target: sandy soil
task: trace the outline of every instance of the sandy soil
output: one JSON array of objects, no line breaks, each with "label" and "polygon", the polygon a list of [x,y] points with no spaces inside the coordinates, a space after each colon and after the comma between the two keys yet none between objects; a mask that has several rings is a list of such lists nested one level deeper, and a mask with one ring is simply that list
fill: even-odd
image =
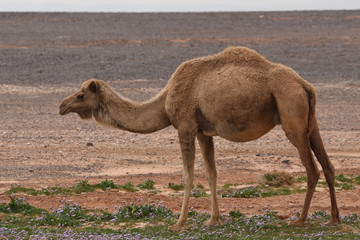
[{"label": "sandy soil", "polygon": [[[88,209],[96,207],[110,210],[126,201],[156,202],[161,201],[175,211],[180,211],[181,195],[167,190],[168,182],[180,183],[182,175],[182,164],[176,131],[170,127],[149,135],[141,135],[98,126],[92,121],[81,121],[74,113],[63,117],[58,116],[58,105],[62,98],[77,90],[83,80],[94,76],[107,81],[118,91],[127,97],[138,100],[145,100],[159,91],[180,62],[193,57],[215,53],[231,45],[243,45],[254,48],[271,60],[291,66],[314,85],[318,92],[317,114],[324,143],[338,174],[360,174],[360,76],[360,34],[357,28],[360,23],[360,11],[249,13],[115,14],[69,14],[53,13],[35,14],[0,13],[0,50],[1,54],[0,89],[0,188],[2,193],[13,185],[40,188],[50,186],[74,186],[78,180],[88,179],[90,183],[97,183],[108,178],[120,185],[130,181],[137,184],[149,177],[156,182],[156,187],[162,192],[154,193],[145,192],[128,193],[120,190],[102,191],[71,196],[28,196],[29,201],[35,206],[45,208],[57,208],[65,197],[67,202],[75,202]],[[304,170],[296,152],[284,135],[279,126],[257,141],[239,144],[216,138],[215,143],[220,186],[226,183],[248,184],[256,181],[264,172],[277,169],[303,176]],[[248,215],[274,210],[285,216],[292,216],[303,204],[304,194],[294,194],[289,196],[274,197],[263,199],[219,199],[220,208],[223,214],[235,208]],[[348,191],[338,191],[338,198],[341,214],[360,213],[360,188]],[[329,196],[327,191],[320,191],[315,193],[310,211],[329,210]],[[196,153],[196,182],[207,186],[204,173],[204,166],[199,152]],[[190,205],[196,210],[208,211],[209,198],[191,199]],[[0,194],[0,201],[9,199],[7,195]],[[288,165],[282,160],[289,160]]]}]

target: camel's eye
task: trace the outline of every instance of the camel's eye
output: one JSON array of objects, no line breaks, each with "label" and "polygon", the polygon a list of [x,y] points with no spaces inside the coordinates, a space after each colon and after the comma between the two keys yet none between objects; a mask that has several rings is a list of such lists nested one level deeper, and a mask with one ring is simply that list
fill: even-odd
[{"label": "camel's eye", "polygon": [[84,98],[84,94],[80,94],[78,95],[77,96],[78,101],[79,100],[83,100]]}]

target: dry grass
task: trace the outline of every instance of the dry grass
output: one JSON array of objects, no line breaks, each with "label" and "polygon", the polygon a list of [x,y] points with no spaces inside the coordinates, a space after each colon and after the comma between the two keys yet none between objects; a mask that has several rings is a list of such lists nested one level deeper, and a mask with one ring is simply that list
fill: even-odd
[{"label": "dry grass", "polygon": [[275,186],[273,187],[278,187],[286,185],[291,185],[294,183],[294,179],[292,175],[290,173],[283,171],[278,171],[274,170],[276,171],[268,172],[261,176],[260,183],[264,185]]}]

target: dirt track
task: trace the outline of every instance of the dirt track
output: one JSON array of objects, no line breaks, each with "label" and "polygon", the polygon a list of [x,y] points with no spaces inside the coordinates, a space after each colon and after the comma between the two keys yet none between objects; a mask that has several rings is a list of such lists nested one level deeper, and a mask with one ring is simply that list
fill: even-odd
[{"label": "dirt track", "polygon": [[[0,13],[0,122],[0,189],[9,189],[12,184],[35,187],[75,185],[76,180],[88,179],[93,183],[105,178],[111,179],[120,184],[131,181],[137,184],[149,176],[157,183],[156,187],[165,189],[168,182],[180,182],[182,167],[177,137],[174,129],[168,128],[151,135],[141,135],[103,128],[92,122],[80,121],[76,115],[59,116],[57,112],[60,100],[77,89],[83,80],[94,77],[107,81],[123,95],[136,100],[144,100],[158,92],[164,85],[179,63],[190,58],[215,53],[231,45],[242,45],[256,49],[270,60],[291,66],[314,85],[318,92],[317,114],[324,142],[338,173],[360,175],[360,69],[360,11],[327,11],[321,12],[244,13],[194,13],[102,14],[64,14],[58,13],[28,14]],[[247,183],[256,181],[260,174],[271,169],[286,170],[300,175],[304,171],[296,152],[278,127],[259,140],[243,144],[216,139],[216,154],[219,172],[219,185],[226,183]],[[149,201],[161,200],[176,211],[180,209],[181,197],[172,197],[163,190],[163,194],[129,193],[115,191],[99,192],[66,198],[88,208],[119,206],[123,200],[134,201],[139,198]],[[247,214],[261,213],[266,209],[276,210],[285,215],[291,215],[301,207],[304,195],[299,194],[265,199],[220,199],[220,207],[224,213],[235,206]],[[359,189],[339,192],[339,206],[343,214],[354,213],[360,214]],[[327,192],[315,193],[312,211],[328,209],[329,204]],[[38,206],[57,206],[63,196],[53,197],[30,197],[31,201]],[[195,182],[206,184],[201,156],[197,153]],[[195,199],[190,202],[195,209],[207,210],[208,199]],[[281,160],[290,160],[290,164],[284,164]],[[7,199],[6,195],[1,195],[0,199]],[[95,146],[86,146],[89,141]]]}]

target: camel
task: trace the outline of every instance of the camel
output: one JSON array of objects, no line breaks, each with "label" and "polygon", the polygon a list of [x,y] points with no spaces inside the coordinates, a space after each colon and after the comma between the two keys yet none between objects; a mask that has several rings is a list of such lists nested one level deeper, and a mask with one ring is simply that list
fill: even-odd
[{"label": "camel", "polygon": [[187,219],[190,193],[194,179],[195,138],[197,138],[205,164],[207,178],[211,191],[211,217],[205,224],[212,225],[221,224],[216,192],[217,184],[217,173],[214,155],[213,137],[218,136],[231,141],[240,142],[252,141],[264,135],[280,123],[286,136],[297,149],[302,163],[306,169],[307,177],[307,191],[302,211],[298,219],[291,224],[295,226],[304,227],[310,204],[320,174],[312,154],[312,150],[322,167],[329,188],[331,204],[331,220],[327,223],[332,225],[340,223],[339,213],[336,200],[334,182],[334,168],[328,157],[323,145],[315,115],[316,92],[312,85],[303,79],[292,69],[283,65],[270,62],[254,50],[244,47],[230,47],[214,55],[197,58],[182,63],[173,74],[164,88],[155,97],[143,102],[136,102],[119,95],[105,82],[95,79],[90,79],[84,82],[79,91],[63,100],[60,106],[59,113],[63,115],[73,112],[77,113],[83,119],[90,119],[94,117],[97,122],[101,124],[136,133],[151,133],[172,125],[177,131],[179,139],[183,163],[184,196],[180,216],[176,224],[172,226],[170,230],[179,230],[184,229]]}]

